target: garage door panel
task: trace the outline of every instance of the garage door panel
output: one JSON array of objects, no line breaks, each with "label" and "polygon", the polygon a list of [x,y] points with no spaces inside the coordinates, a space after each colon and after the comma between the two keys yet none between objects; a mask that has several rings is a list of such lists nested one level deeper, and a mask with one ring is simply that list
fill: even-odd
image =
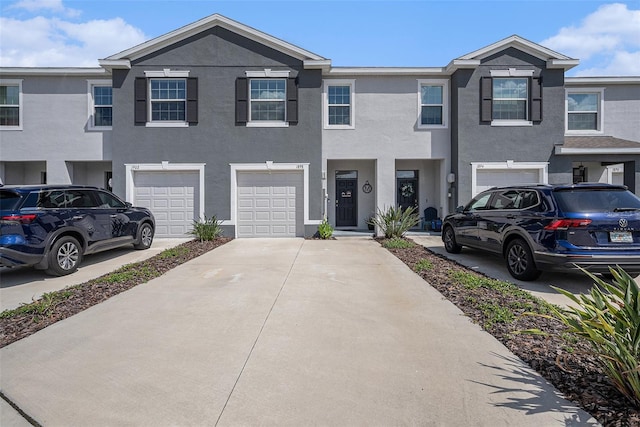
[{"label": "garage door panel", "polygon": [[198,218],[199,207],[197,201],[197,196],[199,192],[199,172],[173,171],[136,171],[134,175],[134,200],[137,205],[148,207],[153,213],[156,220],[156,237],[184,237],[192,228],[193,220]]},{"label": "garage door panel", "polygon": [[[240,172],[237,177],[238,187],[238,211],[237,215],[238,221],[237,233],[239,237],[257,237],[296,236],[297,230],[301,229],[302,213],[302,197],[303,193],[302,176],[301,172],[259,173]],[[247,215],[250,211],[253,215]]]}]

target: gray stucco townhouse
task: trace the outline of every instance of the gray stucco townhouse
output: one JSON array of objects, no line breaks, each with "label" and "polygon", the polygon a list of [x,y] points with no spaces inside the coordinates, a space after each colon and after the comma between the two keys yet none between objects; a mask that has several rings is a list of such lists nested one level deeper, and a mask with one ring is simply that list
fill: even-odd
[{"label": "gray stucco townhouse", "polygon": [[566,78],[565,73],[579,62],[515,35],[451,61],[447,66],[413,68],[333,67],[330,60],[217,14],[211,16],[99,61],[97,68],[0,68],[0,178],[4,184],[49,183],[76,183],[108,188],[134,204],[151,207],[157,219],[157,236],[184,236],[195,219],[216,216],[230,237],[311,236],[324,216],[338,229],[367,229],[366,220],[378,210],[394,205],[433,208],[442,217],[483,189],[496,185],[535,182],[557,183],[591,181],[624,183],[637,193],[640,186],[640,77]]}]

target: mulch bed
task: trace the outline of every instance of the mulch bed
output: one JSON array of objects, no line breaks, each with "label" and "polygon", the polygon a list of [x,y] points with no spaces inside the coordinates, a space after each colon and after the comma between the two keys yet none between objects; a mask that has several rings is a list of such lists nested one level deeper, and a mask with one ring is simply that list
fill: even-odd
[{"label": "mulch bed", "polygon": [[31,304],[26,304],[21,307],[23,313],[9,316],[0,316],[0,348],[26,337],[59,321],[69,317],[106,300],[118,294],[161,275],[170,270],[182,264],[230,241],[230,238],[219,237],[211,241],[189,241],[161,253],[141,262],[125,266],[120,269],[85,283],[73,286],[51,293],[57,297],[52,297],[50,303],[42,304],[47,298],[42,298]]},{"label": "mulch bed", "polygon": [[[504,344],[508,349],[548,380],[569,400],[578,405],[607,427],[640,426],[640,408],[634,407],[620,392],[616,390],[597,364],[589,343],[582,339],[562,334],[567,329],[558,321],[538,316],[520,315],[528,309],[517,309],[531,300],[522,300],[517,296],[482,287],[471,289],[451,279],[452,272],[464,272],[484,277],[482,274],[417,245],[406,249],[388,249],[413,270],[418,262],[426,259],[433,266],[418,273],[422,278],[458,307],[469,317]],[[481,308],[485,304],[494,304],[510,307],[516,316],[512,323],[487,322],[487,317]],[[549,333],[547,336],[513,333],[531,329],[536,329]]]}]

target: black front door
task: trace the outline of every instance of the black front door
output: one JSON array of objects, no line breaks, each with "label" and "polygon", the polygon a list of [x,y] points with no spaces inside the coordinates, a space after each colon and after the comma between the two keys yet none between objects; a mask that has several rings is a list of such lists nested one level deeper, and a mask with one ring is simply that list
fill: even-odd
[{"label": "black front door", "polygon": [[397,185],[397,205],[403,209],[411,207],[418,208],[418,171],[397,171],[396,175]]},{"label": "black front door", "polygon": [[357,227],[357,171],[338,171],[336,174],[336,227]]}]

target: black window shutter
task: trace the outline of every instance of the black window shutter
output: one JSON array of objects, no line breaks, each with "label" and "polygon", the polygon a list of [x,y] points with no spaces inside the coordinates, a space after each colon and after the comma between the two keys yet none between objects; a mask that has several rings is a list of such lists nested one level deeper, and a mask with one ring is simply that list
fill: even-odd
[{"label": "black window shutter", "polygon": [[187,121],[189,123],[198,123],[198,78],[187,78]]},{"label": "black window shutter", "polygon": [[542,121],[542,77],[533,77],[531,80],[531,120],[535,122]]},{"label": "black window shutter", "polygon": [[482,77],[481,82],[481,121],[486,122],[492,121],[492,104],[493,82],[491,77]]},{"label": "black window shutter", "polygon": [[242,124],[243,123],[247,123],[248,119],[248,78],[241,77],[236,79],[236,123]]},{"label": "black window shutter", "polygon": [[298,89],[296,83],[296,78],[287,78],[287,120],[289,123],[296,124],[298,123]]},{"label": "black window shutter", "polygon": [[145,124],[147,121],[147,79],[139,77],[135,79],[135,85],[134,89],[135,93],[135,106],[134,110],[135,122],[137,124]]}]

